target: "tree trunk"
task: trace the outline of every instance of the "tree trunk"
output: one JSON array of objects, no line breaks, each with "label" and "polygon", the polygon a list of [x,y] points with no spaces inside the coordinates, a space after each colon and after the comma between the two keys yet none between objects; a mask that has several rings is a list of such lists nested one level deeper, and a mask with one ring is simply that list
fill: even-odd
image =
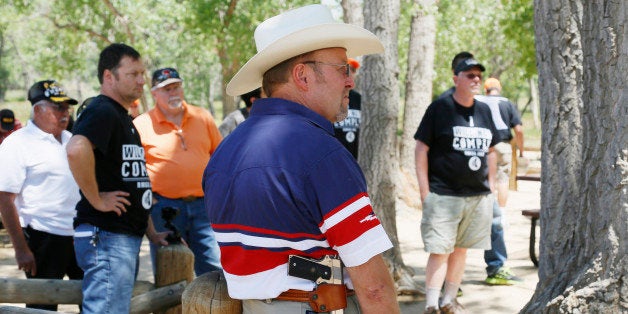
[{"label": "tree trunk", "polygon": [[362,104],[362,126],[359,150],[359,163],[365,174],[373,207],[393,243],[394,248],[388,251],[384,255],[389,263],[400,292],[412,292],[415,288],[411,279],[411,270],[404,265],[401,254],[397,236],[396,219],[396,187],[399,171],[397,141],[397,115],[399,111],[398,68],[397,63],[398,57],[397,48],[398,20],[400,12],[400,5],[398,1],[378,0],[364,2],[365,28],[371,30],[383,43],[385,50],[383,54],[365,56],[360,82],[363,91]]},{"label": "tree trunk", "polygon": [[552,0],[535,0],[536,44],[543,131],[542,146],[541,229],[539,282],[535,293],[522,312],[529,313],[549,312],[586,313],[624,313],[628,311],[628,257],[628,190],[628,100],[626,92],[628,81],[628,40],[626,31],[628,16],[628,3],[624,1]]},{"label": "tree trunk", "polygon": [[364,19],[362,7],[362,0],[341,0],[341,4],[344,13],[343,17],[343,21],[346,23],[360,26],[364,26]]},{"label": "tree trunk", "polygon": [[[222,66],[222,80],[221,84],[222,90],[222,117],[220,117],[221,120],[225,118],[228,114],[237,109],[237,104],[234,97],[228,95],[226,91],[227,89],[227,83],[229,83],[230,77],[235,73],[234,69],[233,64],[229,62],[224,58],[220,58],[220,62]],[[224,51],[223,53],[225,54],[228,52]]]},{"label": "tree trunk", "polygon": [[418,184],[415,173],[415,143],[414,136],[423,115],[432,98],[432,85],[435,47],[436,21],[434,13],[437,12],[436,0],[414,0],[414,11],[412,16],[408,55],[406,85],[406,94],[403,119],[402,135],[400,149],[400,165],[402,173],[401,182],[402,193],[401,197],[408,205],[417,208],[420,202],[420,196],[418,192]]}]

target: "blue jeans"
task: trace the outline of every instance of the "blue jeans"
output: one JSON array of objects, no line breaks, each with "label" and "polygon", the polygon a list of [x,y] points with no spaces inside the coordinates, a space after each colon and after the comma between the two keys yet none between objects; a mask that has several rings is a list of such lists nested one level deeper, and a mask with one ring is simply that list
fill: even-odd
[{"label": "blue jeans", "polygon": [[97,313],[129,313],[130,303],[134,285],[139,252],[142,240],[140,236],[108,232],[88,224],[81,224],[75,230],[74,243],[77,262],[84,272],[82,287],[83,298],[82,303],[82,314]]},{"label": "blue jeans", "polygon": [[484,259],[487,265],[486,270],[489,276],[496,274],[499,269],[503,266],[507,258],[507,252],[504,239],[504,232],[502,222],[502,213],[496,200],[493,207],[493,219],[491,227],[491,250],[486,250],[484,253]]},{"label": "blue jeans", "polygon": [[[162,209],[165,207],[172,207],[179,210],[179,214],[172,220],[172,224],[176,227],[194,255],[194,268],[196,276],[215,270],[221,270],[220,259],[220,252],[213,229],[211,228],[208,216],[204,206],[204,198],[198,198],[193,201],[185,201],[178,199],[172,199],[164,197],[155,193],[154,195],[157,201],[153,206],[151,210],[151,216],[155,229],[159,232],[167,231],[164,220],[162,217]],[[150,247],[153,269],[156,270],[156,257],[158,246],[151,243]]]}]

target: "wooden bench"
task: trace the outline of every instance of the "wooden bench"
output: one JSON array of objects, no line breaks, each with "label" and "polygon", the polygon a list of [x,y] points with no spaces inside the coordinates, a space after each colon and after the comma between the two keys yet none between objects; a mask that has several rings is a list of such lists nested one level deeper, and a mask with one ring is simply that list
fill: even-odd
[{"label": "wooden bench", "polygon": [[517,175],[516,178],[516,180],[533,181],[535,181],[540,182],[541,180],[540,174],[539,176],[529,175]]},{"label": "wooden bench", "polygon": [[530,258],[534,265],[538,268],[538,261],[535,250],[536,244],[536,228],[537,222],[540,216],[540,209],[530,209],[528,210],[522,210],[522,215],[531,218],[531,225],[529,243],[529,252]]}]

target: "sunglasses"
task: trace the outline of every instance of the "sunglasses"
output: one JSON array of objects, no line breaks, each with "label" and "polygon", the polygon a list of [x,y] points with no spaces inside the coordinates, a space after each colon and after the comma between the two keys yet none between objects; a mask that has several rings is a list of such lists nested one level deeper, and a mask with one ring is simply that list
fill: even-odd
[{"label": "sunglasses", "polygon": [[351,68],[350,64],[338,64],[328,63],[317,61],[304,61],[303,64],[320,64],[329,66],[333,66],[339,68],[344,68],[343,70],[343,74],[347,77],[349,76],[351,72]]},{"label": "sunglasses", "polygon": [[483,77],[482,74],[481,74],[468,73],[464,75],[467,79],[472,80],[476,78],[476,77],[480,79],[481,81]]}]

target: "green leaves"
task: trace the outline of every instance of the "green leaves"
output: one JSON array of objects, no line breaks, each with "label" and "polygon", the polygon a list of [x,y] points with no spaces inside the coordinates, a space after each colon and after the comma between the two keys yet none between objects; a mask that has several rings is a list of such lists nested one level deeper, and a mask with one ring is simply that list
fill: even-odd
[{"label": "green leaves", "polygon": [[[7,77],[11,86],[25,89],[37,79],[56,78],[67,84],[77,81],[85,94],[97,93],[96,65],[99,51],[111,42],[124,42],[134,46],[143,56],[149,74],[158,67],[172,66],[178,68],[185,80],[186,96],[190,102],[205,106],[222,93],[222,87],[256,51],[253,35],[254,28],[264,20],[283,11],[319,1],[311,0],[270,0],[266,1],[246,0],[198,0],[190,1],[168,0],[47,0],[5,0],[0,3],[0,35],[4,41],[0,51],[0,67],[9,70]],[[434,95],[452,86],[450,60],[458,51],[467,50],[473,52],[479,60],[487,66],[487,75],[497,75],[504,83],[504,93],[510,97],[514,91],[527,85],[526,80],[536,74],[532,0],[479,0],[473,1],[439,0],[436,15],[438,21],[436,49]],[[399,28],[401,80],[404,76],[411,14],[413,1],[403,0]]]}]

